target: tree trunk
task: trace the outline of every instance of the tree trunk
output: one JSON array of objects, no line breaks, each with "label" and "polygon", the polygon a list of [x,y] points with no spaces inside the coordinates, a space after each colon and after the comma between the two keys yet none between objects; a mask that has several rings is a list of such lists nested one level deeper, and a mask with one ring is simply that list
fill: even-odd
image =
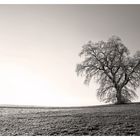
[{"label": "tree trunk", "polygon": [[125,102],[122,100],[121,93],[121,89],[120,88],[116,88],[117,93],[116,96],[117,101],[116,104],[123,104]]},{"label": "tree trunk", "polygon": [[118,94],[116,96],[117,102],[116,100],[116,104],[122,104],[121,96],[122,95]]}]

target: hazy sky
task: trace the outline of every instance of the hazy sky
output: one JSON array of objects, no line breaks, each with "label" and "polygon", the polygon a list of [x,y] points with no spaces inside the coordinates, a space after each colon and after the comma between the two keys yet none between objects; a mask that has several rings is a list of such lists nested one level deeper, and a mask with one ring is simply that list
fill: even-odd
[{"label": "hazy sky", "polygon": [[78,55],[81,49],[82,45],[86,43],[90,40],[95,41],[106,40],[113,35],[116,35],[121,37],[124,43],[133,53],[137,50],[140,50],[140,6],[138,5],[71,5],[0,5],[0,104],[36,105],[51,106],[80,106],[100,104],[100,103],[96,98],[96,90],[98,86],[97,84],[93,82],[89,86],[83,85],[83,79],[77,76],[75,72],[76,64],[81,60]]}]

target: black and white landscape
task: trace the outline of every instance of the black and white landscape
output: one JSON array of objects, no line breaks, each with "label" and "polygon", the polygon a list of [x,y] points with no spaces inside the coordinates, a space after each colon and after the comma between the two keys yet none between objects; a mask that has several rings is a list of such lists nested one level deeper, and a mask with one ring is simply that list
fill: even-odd
[{"label": "black and white landscape", "polygon": [[139,40],[140,34],[140,5],[96,5],[92,4],[88,5],[66,5],[57,4],[51,5],[47,4],[33,5],[10,5],[0,5],[0,136],[37,136],[41,135],[46,136],[120,136],[140,136],[140,101],[139,97],[140,75],[140,44]]}]

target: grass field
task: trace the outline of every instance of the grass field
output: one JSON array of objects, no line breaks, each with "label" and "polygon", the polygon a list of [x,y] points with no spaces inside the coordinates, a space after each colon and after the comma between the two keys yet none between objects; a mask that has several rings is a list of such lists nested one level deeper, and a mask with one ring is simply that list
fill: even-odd
[{"label": "grass field", "polygon": [[66,135],[68,136],[73,135],[77,136],[86,135],[93,135],[98,136],[98,135],[102,136],[109,135],[135,135],[140,136],[140,105],[138,102],[137,104],[115,105],[98,106],[90,107],[65,108],[45,108],[31,107],[33,108],[27,107],[0,107],[0,135],[6,135],[4,136],[11,135],[33,135],[31,136],[39,135],[43,135],[47,136],[54,135],[52,136],[57,135],[61,136]]}]

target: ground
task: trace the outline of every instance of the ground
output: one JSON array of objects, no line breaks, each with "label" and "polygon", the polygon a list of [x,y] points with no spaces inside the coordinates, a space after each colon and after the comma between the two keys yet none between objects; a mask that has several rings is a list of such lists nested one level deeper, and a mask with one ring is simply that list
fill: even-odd
[{"label": "ground", "polygon": [[77,136],[87,135],[104,136],[108,135],[112,136],[123,135],[127,136],[130,135],[135,135],[140,136],[140,104],[138,103],[136,104],[115,105],[97,106],[89,107],[67,108],[49,108],[27,107],[0,107],[0,135],[5,135],[3,136],[12,135],[21,135],[23,136],[28,135],[32,136],[39,135],[46,135],[44,136],[57,135],[61,136],[66,135],[68,136],[73,135]]}]

